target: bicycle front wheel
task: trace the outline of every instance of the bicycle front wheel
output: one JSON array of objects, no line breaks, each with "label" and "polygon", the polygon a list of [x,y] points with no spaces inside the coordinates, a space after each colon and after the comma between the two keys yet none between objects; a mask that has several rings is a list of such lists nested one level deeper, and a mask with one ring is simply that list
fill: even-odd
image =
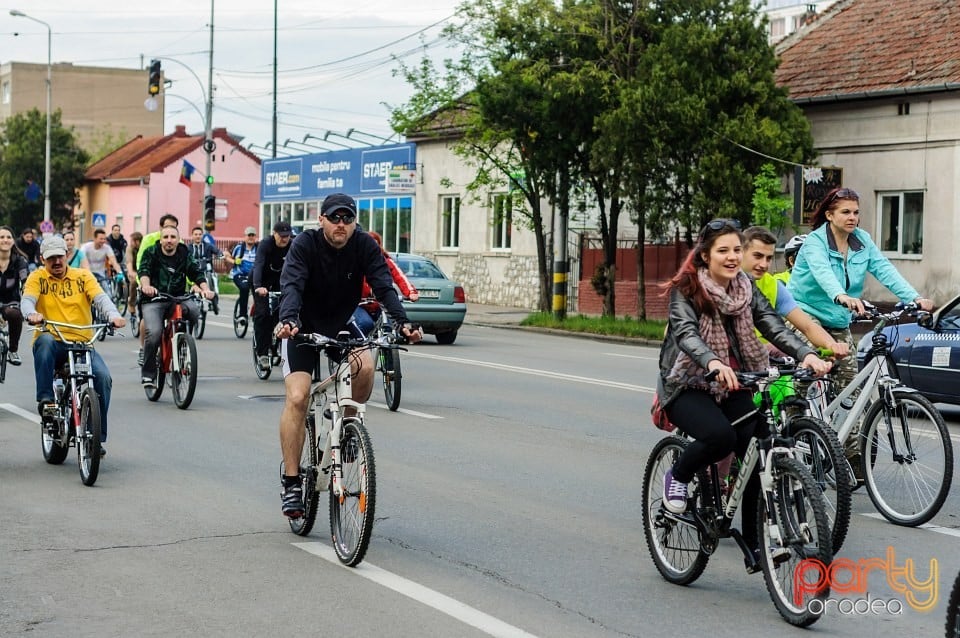
[{"label": "bicycle front wheel", "polygon": [[84,485],[91,486],[95,483],[98,477],[100,463],[102,422],[99,398],[94,388],[88,386],[82,394],[79,408],[80,412],[76,436],[79,472]]},{"label": "bicycle front wheel", "polygon": [[769,594],[780,615],[790,624],[801,627],[810,626],[822,616],[824,609],[823,601],[829,594],[827,571],[833,556],[830,531],[823,497],[814,479],[799,460],[788,458],[776,458],[774,469],[773,501],[777,511],[768,512],[766,495],[761,491],[758,497],[757,525],[760,542],[760,561]]},{"label": "bicycle front wheel", "polygon": [[362,422],[355,418],[344,420],[341,432],[340,457],[342,468],[341,494],[337,494],[332,480],[329,489],[329,508],[330,528],[333,545],[339,560],[346,566],[354,566],[361,562],[369,545],[374,520],[376,489],[376,478],[374,456],[368,433]]},{"label": "bicycle front wheel", "polygon": [[197,382],[197,353],[196,344],[192,335],[188,333],[177,333],[174,337],[177,356],[174,363],[179,363],[171,371],[172,389],[175,403],[179,409],[187,409],[193,400]]},{"label": "bicycle front wheel", "polygon": [[861,451],[866,489],[877,510],[892,523],[905,526],[917,526],[927,522],[937,514],[946,500],[952,482],[953,468],[953,450],[948,431],[941,414],[927,398],[908,388],[893,388],[892,393],[893,405],[888,405],[886,400],[875,401],[864,418],[861,438]]},{"label": "bicycle front wheel", "polygon": [[379,365],[382,375],[382,381],[386,403],[390,411],[396,411],[399,407],[401,395],[401,382],[402,378],[399,351],[389,348],[380,348],[378,351],[379,361]]},{"label": "bicycle front wheel", "polygon": [[119,312],[123,317],[126,313],[128,308],[128,293],[126,279],[115,284],[114,289],[114,302]]},{"label": "bicycle front wheel", "polygon": [[[695,526],[677,520],[672,515],[668,515],[662,504],[664,489],[664,476],[673,466],[687,444],[682,438],[672,436],[660,440],[654,447],[647,460],[642,483],[642,520],[647,547],[654,564],[665,580],[678,585],[687,585],[695,581],[704,572],[710,556],[702,547],[698,530]],[[696,505],[700,482],[695,479],[688,487],[688,507]]]},{"label": "bicycle front wheel", "polygon": [[133,337],[139,337],[140,331],[140,319],[139,315],[134,312],[136,311],[131,311],[130,323],[131,331]]},{"label": "bicycle front wheel", "polygon": [[307,536],[314,526],[319,502],[319,495],[317,488],[319,458],[315,419],[312,415],[308,415],[305,424],[305,440],[302,448],[299,471],[301,482],[304,509],[303,516],[296,518],[287,518],[292,532],[301,536]]},{"label": "bicycle front wheel", "polygon": [[841,445],[834,430],[821,420],[806,415],[789,419],[786,432],[796,440],[795,455],[809,471],[824,497],[828,522],[831,530],[832,548],[835,554],[842,545],[848,532],[851,510],[852,477]]},{"label": "bicycle front wheel", "polygon": [[248,326],[248,317],[246,316],[245,309],[241,306],[240,299],[237,300],[234,306],[233,317],[233,326],[235,334],[238,338],[243,338],[246,334]]},{"label": "bicycle front wheel", "polygon": [[948,600],[945,633],[946,638],[960,638],[960,573],[953,584],[953,586]]},{"label": "bicycle front wheel", "polygon": [[199,317],[194,326],[194,335],[197,340],[202,339],[205,331],[208,310],[207,309],[207,303],[205,300],[200,302]]},{"label": "bicycle front wheel", "polygon": [[8,347],[5,339],[0,339],[0,383],[5,382],[5,376],[7,367],[8,351]]}]

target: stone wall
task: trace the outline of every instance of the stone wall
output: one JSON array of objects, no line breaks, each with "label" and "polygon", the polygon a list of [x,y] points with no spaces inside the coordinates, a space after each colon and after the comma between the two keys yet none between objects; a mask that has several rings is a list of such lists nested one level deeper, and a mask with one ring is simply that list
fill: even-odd
[{"label": "stone wall", "polygon": [[[537,310],[538,292],[538,271],[536,256],[514,255],[498,257],[496,262],[487,254],[465,254],[461,253],[457,255],[455,264],[452,268],[448,268],[449,256],[425,255],[438,263],[444,263],[443,269],[452,278],[463,286],[467,302],[515,307],[533,310]],[[501,276],[491,272],[491,264],[497,264],[503,271]]]}]

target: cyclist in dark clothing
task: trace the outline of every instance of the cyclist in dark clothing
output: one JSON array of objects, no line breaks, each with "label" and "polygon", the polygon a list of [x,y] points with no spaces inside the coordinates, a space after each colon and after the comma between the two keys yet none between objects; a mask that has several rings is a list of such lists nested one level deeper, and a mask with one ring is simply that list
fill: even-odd
[{"label": "cyclist in dark clothing", "polygon": [[[29,273],[26,259],[14,249],[14,237],[12,229],[7,226],[0,226],[0,304],[13,304],[21,300],[21,289]],[[23,319],[19,306],[12,305],[0,308],[0,315],[7,321],[9,334],[9,342],[8,363],[17,366],[21,365],[21,359],[18,351],[20,337],[22,333]]]},{"label": "cyclist in dark clothing", "polygon": [[[339,193],[327,196],[321,205],[320,228],[300,233],[292,243],[281,276],[280,322],[276,334],[283,339],[282,351],[286,397],[280,423],[280,438],[285,470],[282,495],[282,512],[290,518],[302,517],[304,509],[298,467],[304,440],[304,424],[312,376],[320,355],[315,348],[297,347],[293,338],[298,332],[323,334],[334,338],[345,327],[360,300],[364,277],[370,285],[376,297],[411,344],[422,339],[422,332],[409,324],[380,248],[374,239],[357,227],[357,205],[350,196]],[[352,396],[355,401],[363,404],[369,397],[373,388],[374,365],[370,351],[362,351],[353,360]]]},{"label": "cyclist in dark clothing", "polygon": [[[191,288],[201,290],[209,300],[214,294],[208,287],[199,265],[192,257],[187,247],[181,243],[178,228],[171,226],[162,228],[160,242],[146,249],[137,272],[140,279],[141,294],[146,297],[155,297],[159,292],[172,296],[183,296],[186,292],[188,279],[196,283]],[[155,389],[157,380],[157,352],[162,336],[164,319],[172,312],[174,302],[169,300],[141,304],[142,326],[145,333],[142,370],[142,385]],[[199,318],[199,310],[193,299],[181,303],[183,314],[192,326]]]},{"label": "cyclist in dark clothing", "polygon": [[266,368],[270,367],[269,352],[272,331],[279,320],[279,304],[271,314],[266,298],[269,292],[280,290],[280,276],[289,250],[292,231],[289,223],[280,220],[274,225],[272,235],[262,240],[257,248],[255,263],[252,275],[252,287],[255,297],[255,304],[253,317],[255,338],[260,367]]},{"label": "cyclist in dark clothing", "polygon": [[121,233],[121,227],[117,224],[113,224],[110,235],[107,235],[107,242],[113,251],[119,265],[125,264],[125,255],[128,244],[127,240]]},{"label": "cyclist in dark clothing", "polygon": [[16,240],[15,245],[16,250],[25,258],[28,264],[28,268],[31,272],[43,264],[40,254],[40,242],[36,241],[34,229],[28,227],[23,230],[19,239]]}]

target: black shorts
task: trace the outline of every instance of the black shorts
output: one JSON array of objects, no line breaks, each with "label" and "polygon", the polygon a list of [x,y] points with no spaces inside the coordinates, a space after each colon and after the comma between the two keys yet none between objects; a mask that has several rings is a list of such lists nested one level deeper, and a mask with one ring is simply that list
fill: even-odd
[{"label": "black shorts", "polygon": [[283,360],[283,375],[286,376],[292,372],[305,372],[315,377],[318,366],[324,357],[323,350],[295,337],[281,340],[281,356]]}]

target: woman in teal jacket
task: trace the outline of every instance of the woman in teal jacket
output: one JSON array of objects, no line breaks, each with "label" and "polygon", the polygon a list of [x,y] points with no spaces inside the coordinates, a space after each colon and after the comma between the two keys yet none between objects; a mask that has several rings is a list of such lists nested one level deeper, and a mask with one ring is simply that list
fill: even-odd
[{"label": "woman in teal jacket", "polygon": [[839,188],[828,193],[814,214],[811,223],[813,229],[798,252],[788,287],[801,308],[816,319],[837,341],[847,341],[851,354],[836,366],[837,380],[845,387],[853,378],[857,371],[855,356],[856,348],[850,331],[851,311],[861,314],[865,311],[861,297],[867,273],[871,274],[903,302],[917,302],[925,311],[933,308],[932,301],[921,297],[880,251],[867,232],[859,228],[859,195],[851,189]]}]

